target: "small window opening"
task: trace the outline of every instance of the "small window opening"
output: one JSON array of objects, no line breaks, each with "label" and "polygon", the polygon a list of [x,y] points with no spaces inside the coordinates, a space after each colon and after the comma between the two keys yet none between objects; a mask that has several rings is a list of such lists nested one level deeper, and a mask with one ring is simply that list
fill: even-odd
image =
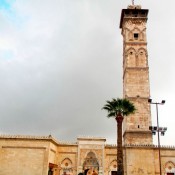
[{"label": "small window opening", "polygon": [[134,52],[130,52],[130,55],[134,54],[132,53]]},{"label": "small window opening", "polygon": [[138,127],[139,128],[140,128],[139,124]]},{"label": "small window opening", "polygon": [[138,40],[139,34],[138,33],[134,33],[134,39]]}]

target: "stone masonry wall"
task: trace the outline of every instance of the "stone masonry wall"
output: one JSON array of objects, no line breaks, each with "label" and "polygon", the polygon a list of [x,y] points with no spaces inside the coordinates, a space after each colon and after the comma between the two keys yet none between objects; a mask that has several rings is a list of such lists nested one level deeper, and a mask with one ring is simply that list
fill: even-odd
[{"label": "stone masonry wall", "polygon": [[10,139],[6,138],[2,139],[1,137],[0,142],[0,175],[6,175],[10,174],[17,175],[46,175],[48,170],[48,151],[49,143],[45,141],[36,140],[24,139]]}]

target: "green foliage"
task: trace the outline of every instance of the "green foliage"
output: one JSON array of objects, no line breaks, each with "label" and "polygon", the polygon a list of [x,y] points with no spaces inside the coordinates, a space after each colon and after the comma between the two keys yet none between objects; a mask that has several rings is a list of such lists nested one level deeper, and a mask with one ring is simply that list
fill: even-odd
[{"label": "green foliage", "polygon": [[112,101],[105,101],[108,103],[101,109],[107,110],[108,113],[107,117],[115,117],[120,114],[123,116],[128,116],[130,114],[134,113],[136,109],[133,103],[131,102],[127,99],[119,99],[121,98],[114,99],[113,97]]}]

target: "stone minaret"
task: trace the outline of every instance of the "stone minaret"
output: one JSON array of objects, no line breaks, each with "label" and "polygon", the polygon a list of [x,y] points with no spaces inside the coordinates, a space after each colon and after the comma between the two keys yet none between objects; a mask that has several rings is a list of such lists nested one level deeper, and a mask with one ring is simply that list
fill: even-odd
[{"label": "stone minaret", "polygon": [[149,129],[150,124],[151,126],[151,117],[150,106],[148,103],[148,99],[150,96],[149,69],[148,64],[147,43],[146,36],[146,27],[148,11],[147,9],[141,9],[141,6],[134,5],[130,5],[127,9],[123,9],[121,15],[120,27],[122,31],[123,39],[123,96],[128,99],[134,103],[137,110],[135,114],[125,117],[123,127],[124,144],[152,144],[152,135]]}]

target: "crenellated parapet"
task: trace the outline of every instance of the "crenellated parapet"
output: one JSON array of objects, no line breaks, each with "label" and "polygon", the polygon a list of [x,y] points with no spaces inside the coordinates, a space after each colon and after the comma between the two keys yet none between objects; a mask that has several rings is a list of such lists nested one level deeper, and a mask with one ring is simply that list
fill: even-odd
[{"label": "crenellated parapet", "polygon": [[13,138],[24,139],[37,139],[35,140],[40,139],[50,139],[53,137],[51,135],[47,136],[40,136],[26,135],[7,135],[3,134],[5,135],[0,135],[0,139],[3,138],[8,138],[15,139]]}]

